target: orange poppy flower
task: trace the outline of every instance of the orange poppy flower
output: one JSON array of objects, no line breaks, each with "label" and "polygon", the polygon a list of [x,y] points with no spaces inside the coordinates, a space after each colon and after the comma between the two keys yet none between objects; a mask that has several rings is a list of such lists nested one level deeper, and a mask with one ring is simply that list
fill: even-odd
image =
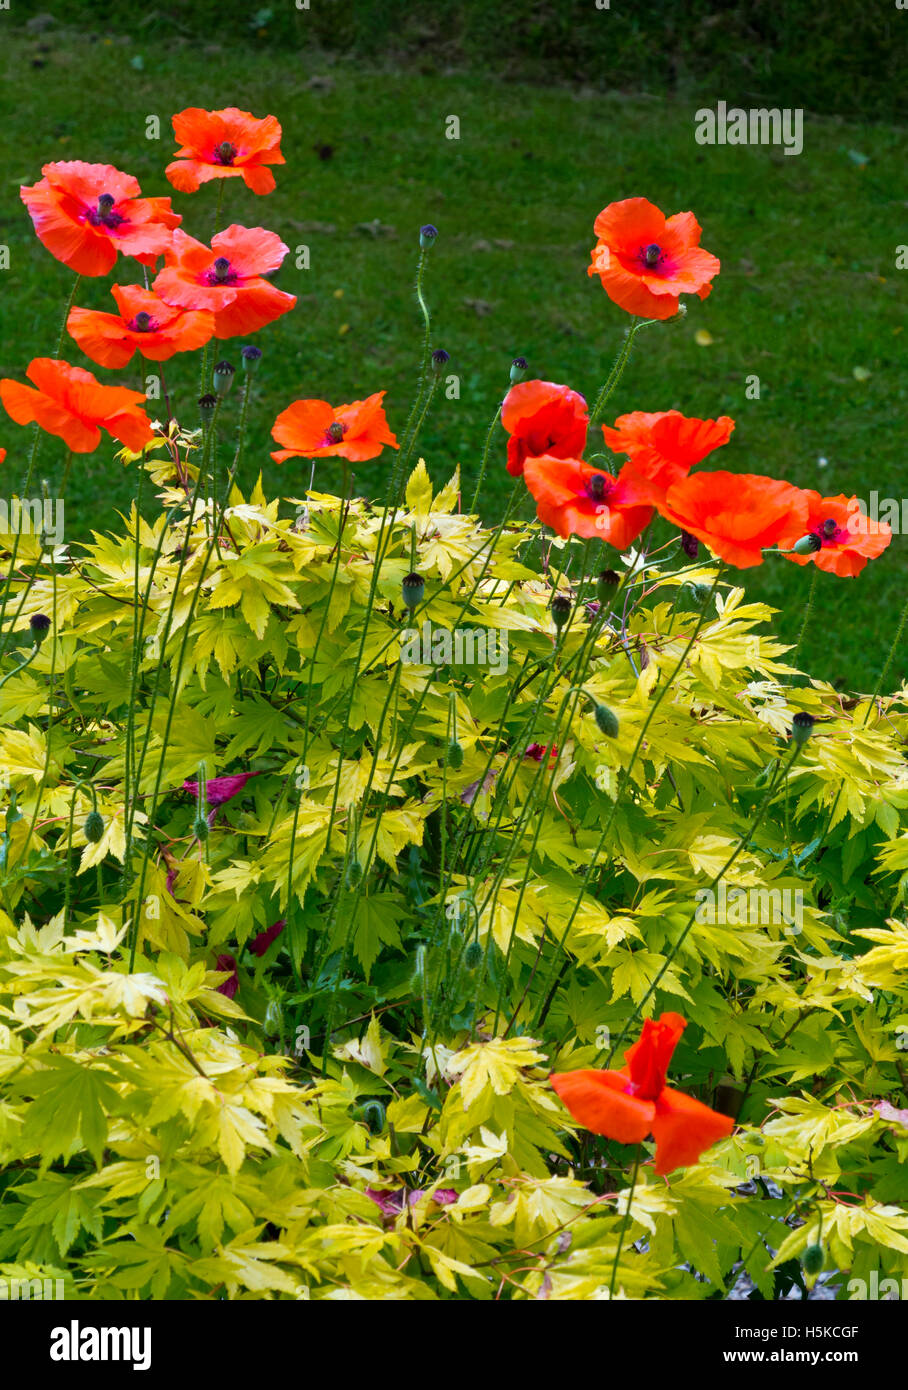
[{"label": "orange poppy flower", "polygon": [[262,277],[279,268],[289,249],[276,234],[261,228],[247,228],[234,224],[215,235],[209,248],[180,231],[174,232],[172,245],[165,259],[165,267],[154,280],[152,288],[165,302],[185,309],[208,310],[214,314],[216,339],[252,333],[292,309],[296,303],[296,297],[279,290]]},{"label": "orange poppy flower", "polygon": [[19,189],[39,238],[53,256],[82,276],[99,276],[110,272],[120,251],[149,266],[169,247],[172,231],[183,219],[172,211],[170,198],[141,198],[139,181],[109,165],[69,161],[46,164],[42,169],[43,178],[35,185]]},{"label": "orange poppy flower", "polygon": [[589,417],[587,404],[583,396],[564,385],[538,380],[531,380],[514,385],[509,391],[502,405],[501,422],[510,436],[507,447],[507,471],[516,478],[522,475],[525,459],[530,456],[578,457],[585,449]]},{"label": "orange poppy flower", "polygon": [[762,564],[762,549],[783,544],[785,538],[803,534],[806,528],[807,500],[803,491],[783,481],[761,476],[718,471],[693,474],[668,487],[664,501],[657,506],[662,515],[689,534],[704,542],[714,553],[739,569]]},{"label": "orange poppy flower", "polygon": [[90,453],[99,445],[101,427],[132,451],[140,451],[153,437],[152,428],[141,406],[146,402],[143,393],[124,388],[101,385],[91,372],[52,358],[36,358],[28,365],[27,374],[37,390],[10,379],[0,380],[0,397],[7,412],[16,423],[23,425],[35,422],[47,432],[63,439],[73,453]]},{"label": "orange poppy flower", "polygon": [[201,184],[217,178],[242,177],[247,187],[257,194],[267,194],[275,189],[275,178],[266,166],[286,163],[280,151],[281,127],[274,115],[257,120],[251,113],[230,107],[217,111],[189,108],[172,117],[175,138],[180,144],[175,161],[164,170],[168,179],[179,192],[196,192]]},{"label": "orange poppy flower", "polygon": [[796,534],[792,533],[779,543],[786,547],[794,544],[805,535],[814,536],[817,548],[811,553],[804,555],[788,553],[785,557],[803,566],[812,560],[821,570],[843,577],[854,577],[864,569],[869,559],[877,558],[890,544],[892,534],[889,525],[862,513],[856,498],[849,499],[843,494],[823,499],[817,491],[808,490],[803,494],[807,500],[806,526]]},{"label": "orange poppy flower", "polygon": [[166,361],[176,353],[193,350],[206,344],[214,334],[214,317],[209,311],[183,310],[170,305],[151,292],[137,286],[112,286],[112,292],[120,312],[115,314],[74,307],[67,318],[67,330],[87,356],[104,367],[120,369],[129,362],[137,351],[145,358],[154,361]]},{"label": "orange poppy flower", "polygon": [[621,1143],[638,1143],[651,1133],[656,1143],[654,1170],[659,1177],[699,1161],[703,1152],[715,1142],[730,1135],[734,1127],[733,1119],[686,1095],[665,1087],[666,1073],[673,1053],[687,1021],[677,1013],[663,1013],[658,1021],[645,1019],[639,1040],[626,1050],[624,1070],[581,1070],[551,1075],[550,1082],[569,1111],[586,1129]]},{"label": "orange poppy flower", "polygon": [[680,294],[695,293],[704,300],[711,291],[711,281],[720,269],[720,260],[699,246],[701,228],[691,211],[667,217],[645,198],[637,197],[612,203],[599,214],[594,225],[598,241],[593,253],[588,275],[598,275],[607,294],[618,306],[632,314],[655,319],[666,319],[678,313]]},{"label": "orange poppy flower", "polygon": [[618,417],[613,428],[602,426],[607,447],[615,453],[628,455],[635,473],[652,485],[648,490],[653,503],[661,502],[669,486],[685,477],[691,468],[702,461],[710,452],[727,443],[735,426],[733,418],[722,416],[717,420],[686,417],[678,410],[665,412],[634,412]]},{"label": "orange poppy flower", "polygon": [[363,400],[335,408],[323,400],[304,400],[295,402],[278,416],[272,429],[272,437],[286,448],[272,453],[271,457],[279,464],[292,457],[342,456],[351,461],[360,462],[379,456],[385,444],[398,448],[397,441],[388,424],[382,403],[386,391],[380,391]]},{"label": "orange poppy flower", "polygon": [[566,459],[546,455],[525,459],[523,477],[536,502],[538,519],[565,538],[571,535],[599,538],[622,551],[642,532],[652,517],[654,509],[641,498],[639,482],[627,466],[616,477],[575,457]]}]

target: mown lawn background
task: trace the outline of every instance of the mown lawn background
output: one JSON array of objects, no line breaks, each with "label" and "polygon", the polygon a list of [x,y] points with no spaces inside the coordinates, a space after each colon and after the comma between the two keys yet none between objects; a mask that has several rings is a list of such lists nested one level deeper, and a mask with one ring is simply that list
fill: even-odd
[{"label": "mown lawn background", "polygon": [[[733,90],[668,99],[618,88],[514,83],[481,73],[392,70],[347,57],[227,41],[119,33],[47,23],[30,29],[3,13],[0,64],[6,112],[1,150],[0,242],[10,248],[10,268],[0,276],[0,374],[23,378],[30,357],[52,354],[72,274],[40,247],[17,191],[50,160],[76,158],[113,164],[138,176],[145,194],[171,194],[188,232],[206,241],[212,232],[217,188],[178,196],[163,177],[174,148],[169,116],[187,106],[238,106],[280,118],[285,159],[274,195],[258,199],[237,180],[227,184],[223,220],[270,227],[292,248],[275,283],[299,296],[298,309],[255,337],[264,352],[241,483],[248,488],[260,468],[268,488],[297,496],[308,481],[308,465],[273,466],[269,430],[275,415],[297,397],[323,397],[339,404],[384,388],[391,427],[400,431],[408,414],[421,344],[421,327],[413,292],[418,227],[429,220],[440,228],[426,280],[435,345],[447,348],[461,385],[458,401],[438,396],[418,447],[439,484],[460,464],[469,498],[488,426],[503,392],[511,357],[526,355],[533,375],[567,383],[594,399],[629,322],[586,273],[595,215],[611,200],[644,194],[667,212],[693,209],[723,268],[708,302],[690,299],[686,320],[645,330],[612,402],[613,412],[677,408],[693,416],[733,415],[737,431],[710,466],[772,474],[826,492],[901,498],[905,473],[904,272],[896,269],[897,246],[908,241],[902,127],[805,114],[804,153],[794,158],[773,147],[700,147],[694,141],[694,111],[705,103],[749,104]],[[866,690],[874,687],[905,596],[905,540],[901,536],[857,581],[821,576],[816,612],[801,658],[814,675]],[[128,507],[134,479],[102,448],[75,461],[66,501],[66,539],[72,543],[118,524],[113,509]],[[749,593],[785,610],[776,627],[794,643],[811,573],[775,557],[743,578]],[[164,367],[175,411],[190,426],[197,423],[198,362],[176,358]],[[0,418],[8,496],[20,479],[32,434]],[[82,281],[78,303],[113,310],[108,284],[142,278],[138,264],[123,258],[109,280]],[[481,510],[494,520],[510,490],[499,437]],[[107,381],[139,385],[138,363],[118,374],[93,367],[67,338],[63,355]],[[381,493],[389,461],[386,456],[357,470],[358,490]],[[62,471],[63,449],[45,439],[38,472],[54,486]],[[316,484],[327,490],[339,483],[339,470],[322,463]],[[760,400],[745,398],[746,377],[760,376]],[[147,117],[160,117],[161,139],[145,139]],[[309,246],[310,270],[295,269],[299,245]],[[224,415],[232,426],[240,403],[235,387]],[[450,115],[460,118],[460,140],[444,136]],[[899,658],[889,684],[906,679],[908,659]],[[239,363],[237,341],[220,345],[219,354]],[[701,347],[694,335],[705,328],[713,341]]]}]

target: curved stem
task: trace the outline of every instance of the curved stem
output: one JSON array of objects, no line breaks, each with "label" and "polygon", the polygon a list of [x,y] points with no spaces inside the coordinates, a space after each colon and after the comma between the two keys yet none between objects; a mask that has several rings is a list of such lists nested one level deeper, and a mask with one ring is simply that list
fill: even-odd
[{"label": "curved stem", "polygon": [[614,1295],[615,1285],[620,1258],[629,1221],[632,1202],[641,1160],[641,1146],[637,1144],[635,1158],[625,1212],[619,1234],[618,1243],[609,1284],[609,1295],[611,1299]]}]

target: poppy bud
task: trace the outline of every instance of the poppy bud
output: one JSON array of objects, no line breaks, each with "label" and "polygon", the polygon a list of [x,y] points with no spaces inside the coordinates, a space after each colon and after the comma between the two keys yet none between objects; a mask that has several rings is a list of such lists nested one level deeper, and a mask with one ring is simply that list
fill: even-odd
[{"label": "poppy bud", "polygon": [[699,551],[699,543],[697,538],[686,531],[681,531],[681,547],[685,554],[691,559],[696,559]]},{"label": "poppy bud", "polygon": [[600,603],[608,603],[620,584],[620,577],[618,573],[611,569],[601,571],[596,580],[596,597]]},{"label": "poppy bud", "polygon": [[104,820],[100,813],[96,810],[92,810],[88,815],[84,823],[83,829],[86,839],[91,843],[96,844],[102,839],[104,832]]},{"label": "poppy bud", "polygon": [[822,542],[818,536],[813,533],[808,533],[800,538],[792,548],[793,553],[804,556],[812,554],[822,549]]},{"label": "poppy bud", "polygon": [[462,768],[465,756],[463,746],[456,740],[452,739],[447,745],[446,756],[447,765],[456,771]]},{"label": "poppy bud", "polygon": [[682,592],[688,596],[695,606],[699,608],[703,606],[709,597],[710,589],[705,585],[698,583],[693,583],[682,586]]},{"label": "poppy bud", "polygon": [[572,610],[572,604],[570,599],[565,595],[558,594],[552,599],[551,606],[551,612],[553,621],[559,633],[568,621]]},{"label": "poppy bud", "polygon": [[210,828],[207,819],[203,816],[199,814],[193,823],[192,828],[193,833],[197,840],[204,842],[208,839]]},{"label": "poppy bud", "polygon": [[263,1032],[265,1037],[272,1038],[279,1037],[282,1030],[282,1013],[279,1003],[273,999],[268,1002],[263,1023]]},{"label": "poppy bud", "polygon": [[431,354],[431,359],[433,367],[436,372],[440,373],[442,369],[450,360],[450,355],[445,349],[437,349]]},{"label": "poppy bud", "polygon": [[354,858],[349,863],[346,870],[345,879],[346,887],[350,889],[356,888],[362,880],[363,876],[363,867],[360,861]]},{"label": "poppy bud", "polygon": [[816,1275],[821,1271],[824,1260],[824,1251],[822,1245],[815,1243],[806,1248],[802,1257],[802,1267],[807,1275]]},{"label": "poppy bud", "polygon": [[420,228],[419,239],[419,244],[421,249],[428,249],[433,245],[438,235],[437,228],[430,224],[425,224]]},{"label": "poppy bud", "polygon": [[792,737],[799,746],[804,744],[810,737],[815,720],[808,712],[800,711],[794,715],[792,727]]},{"label": "poppy bud", "polygon": [[601,732],[609,737],[617,737],[619,729],[619,723],[616,715],[609,708],[602,704],[598,704],[595,708],[594,714],[597,725]]},{"label": "poppy bud", "polygon": [[241,359],[243,370],[248,374],[253,373],[257,368],[262,357],[262,350],[256,346],[252,345],[246,345],[241,350]]},{"label": "poppy bud", "polygon": [[526,358],[519,356],[512,361],[510,369],[510,380],[513,385],[522,381],[528,368],[528,363]]},{"label": "poppy bud", "polygon": [[425,578],[414,572],[404,577],[402,584],[402,594],[405,605],[411,610],[416,608],[423,601],[425,590]]},{"label": "poppy bud", "polygon": [[235,374],[235,369],[230,362],[223,360],[216,364],[213,370],[213,383],[218,396],[224,396],[229,389]]},{"label": "poppy bud", "polygon": [[385,1123],[385,1106],[379,1100],[369,1100],[359,1109],[363,1122],[367,1124],[372,1133],[381,1133]]},{"label": "poppy bud", "polygon": [[204,427],[208,427],[213,420],[217,403],[217,398],[213,395],[209,393],[199,398],[198,403],[201,420]]},{"label": "poppy bud", "polygon": [[476,941],[472,941],[467,947],[464,953],[464,964],[468,970],[473,971],[478,968],[482,960],[483,952],[482,946]]},{"label": "poppy bud", "polygon": [[43,641],[50,627],[50,618],[43,614],[38,613],[31,616],[29,620],[29,625],[32,639],[32,643],[35,648],[39,647]]}]

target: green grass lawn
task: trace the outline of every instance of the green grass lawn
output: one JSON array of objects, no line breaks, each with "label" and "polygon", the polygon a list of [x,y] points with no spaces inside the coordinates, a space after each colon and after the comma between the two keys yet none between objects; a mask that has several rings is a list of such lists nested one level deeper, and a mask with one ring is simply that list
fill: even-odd
[{"label": "green grass lawn", "polygon": [[[593,400],[629,322],[586,274],[594,217],[610,200],[644,194],[667,212],[693,209],[723,269],[706,304],[691,298],[686,320],[645,330],[613,401],[614,411],[676,409],[699,416],[733,415],[738,428],[714,466],[772,474],[827,492],[901,497],[905,406],[903,276],[895,267],[897,247],[906,240],[903,130],[807,117],[799,158],[770,147],[701,147],[694,142],[694,111],[700,103],[492,82],[487,76],[424,76],[215,44],[115,40],[59,30],[24,35],[7,14],[0,60],[7,110],[1,156],[0,241],[10,248],[10,268],[3,274],[0,373],[21,377],[31,356],[52,354],[72,275],[39,246],[17,192],[47,161],[72,158],[111,163],[138,176],[145,194],[173,193],[162,173],[174,150],[169,117],[186,106],[238,106],[281,119],[285,158],[274,195],[258,199],[237,180],[227,185],[223,220],[272,227],[292,247],[309,246],[310,270],[288,257],[276,283],[299,296],[298,309],[255,337],[264,354],[243,483],[262,470],[268,487],[299,494],[309,465],[272,465],[270,426],[276,414],[297,397],[324,397],[338,404],[384,388],[391,427],[401,431],[409,410],[421,345],[421,325],[413,291],[418,227],[432,221],[440,229],[426,281],[435,345],[447,348],[461,383],[459,400],[437,399],[419,446],[438,482],[460,463],[468,491],[514,355],[526,355],[533,375],[568,383]],[[816,613],[802,656],[814,675],[872,689],[904,601],[905,541],[897,536],[888,552],[855,581],[821,576]],[[104,448],[75,462],[67,499],[67,540],[113,526],[132,493],[131,479]],[[747,591],[785,609],[779,629],[794,642],[811,572],[775,558],[746,577]],[[194,358],[166,366],[177,415],[195,425],[199,366]],[[212,184],[196,196],[173,195],[187,231],[205,241],[211,233],[217,192]],[[10,492],[20,476],[31,434],[3,418],[0,428]],[[493,519],[509,490],[502,439],[493,459],[483,510]],[[387,457],[358,470],[357,485],[364,493],[383,491]],[[39,471],[53,483],[62,470],[62,450],[48,438],[42,446]],[[112,309],[107,280],[80,286],[81,305]],[[138,385],[136,364],[120,374],[95,368],[100,379]],[[111,280],[141,278],[136,263],[123,259]],[[333,487],[340,470],[321,464],[319,486]],[[161,139],[145,138],[147,116],[160,117]],[[460,118],[460,140],[445,139],[446,117]],[[745,398],[746,377],[760,377],[760,399]],[[63,356],[91,367],[68,339]],[[892,683],[908,674],[908,659],[895,667]],[[238,360],[239,342],[230,342],[222,355]],[[713,336],[707,347],[694,340],[700,328]]]}]

